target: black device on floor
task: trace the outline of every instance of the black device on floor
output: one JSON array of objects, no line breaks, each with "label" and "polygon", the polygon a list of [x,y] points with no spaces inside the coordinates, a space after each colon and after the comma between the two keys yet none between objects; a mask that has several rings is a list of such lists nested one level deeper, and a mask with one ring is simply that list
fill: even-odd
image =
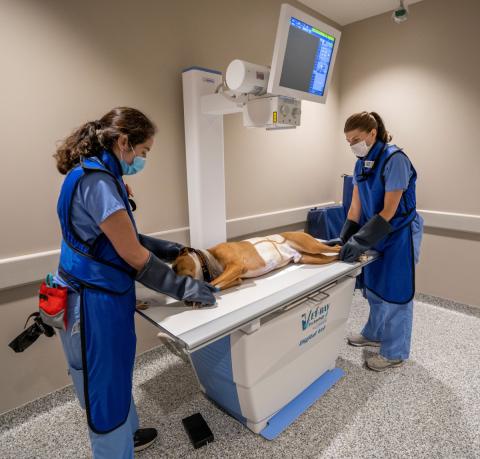
[{"label": "black device on floor", "polygon": [[214,437],[208,425],[200,413],[197,413],[181,420],[187,433],[195,449],[199,448],[210,442],[214,442]]}]

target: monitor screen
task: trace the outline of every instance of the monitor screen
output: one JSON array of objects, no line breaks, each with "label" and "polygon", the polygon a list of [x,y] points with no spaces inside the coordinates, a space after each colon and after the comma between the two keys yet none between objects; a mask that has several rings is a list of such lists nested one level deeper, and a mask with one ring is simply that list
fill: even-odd
[{"label": "monitor screen", "polygon": [[272,62],[268,84],[268,93],[304,100],[308,100],[325,104],[340,39],[341,32],[328,24],[288,4],[283,4],[281,8]]},{"label": "monitor screen", "polygon": [[332,58],[335,40],[333,36],[319,30],[293,17],[291,17],[285,54],[280,80],[280,85],[289,88],[321,96],[324,95],[330,65]]}]

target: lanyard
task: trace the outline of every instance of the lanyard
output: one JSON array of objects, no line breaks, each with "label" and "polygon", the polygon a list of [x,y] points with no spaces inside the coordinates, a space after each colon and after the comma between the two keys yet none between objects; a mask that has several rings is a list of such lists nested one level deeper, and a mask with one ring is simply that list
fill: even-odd
[{"label": "lanyard", "polygon": [[362,182],[368,179],[369,177],[374,171],[377,165],[378,160],[380,159],[386,150],[387,146],[387,144],[386,143],[384,147],[375,160],[372,161],[364,160],[362,166],[362,170],[360,174],[356,176],[356,180],[358,184],[358,182]]}]

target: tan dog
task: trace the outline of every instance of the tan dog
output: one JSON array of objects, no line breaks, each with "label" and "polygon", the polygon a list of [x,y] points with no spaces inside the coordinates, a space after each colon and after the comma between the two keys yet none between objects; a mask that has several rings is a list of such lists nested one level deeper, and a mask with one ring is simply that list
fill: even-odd
[{"label": "tan dog", "polygon": [[204,280],[223,290],[240,284],[243,278],[257,277],[284,266],[291,262],[307,264],[325,264],[338,260],[338,254],[340,250],[339,246],[331,247],[319,242],[309,234],[298,232],[286,232],[265,237],[249,239],[242,241],[221,243],[208,250],[199,250],[188,248],[184,248],[173,264],[173,268],[177,274],[190,276],[196,279]]}]

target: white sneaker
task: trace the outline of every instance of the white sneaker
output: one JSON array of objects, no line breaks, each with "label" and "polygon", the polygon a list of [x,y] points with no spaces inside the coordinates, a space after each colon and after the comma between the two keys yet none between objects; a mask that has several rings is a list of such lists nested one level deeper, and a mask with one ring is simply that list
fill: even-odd
[{"label": "white sneaker", "polygon": [[375,371],[380,372],[384,371],[390,368],[394,368],[403,365],[405,361],[400,359],[396,360],[390,360],[378,354],[370,357],[366,359],[366,366],[370,369]]},{"label": "white sneaker", "polygon": [[347,340],[350,345],[358,347],[369,346],[376,347],[380,347],[381,343],[376,341],[371,341],[364,337],[362,334],[358,333],[353,333],[349,335],[348,334]]}]

